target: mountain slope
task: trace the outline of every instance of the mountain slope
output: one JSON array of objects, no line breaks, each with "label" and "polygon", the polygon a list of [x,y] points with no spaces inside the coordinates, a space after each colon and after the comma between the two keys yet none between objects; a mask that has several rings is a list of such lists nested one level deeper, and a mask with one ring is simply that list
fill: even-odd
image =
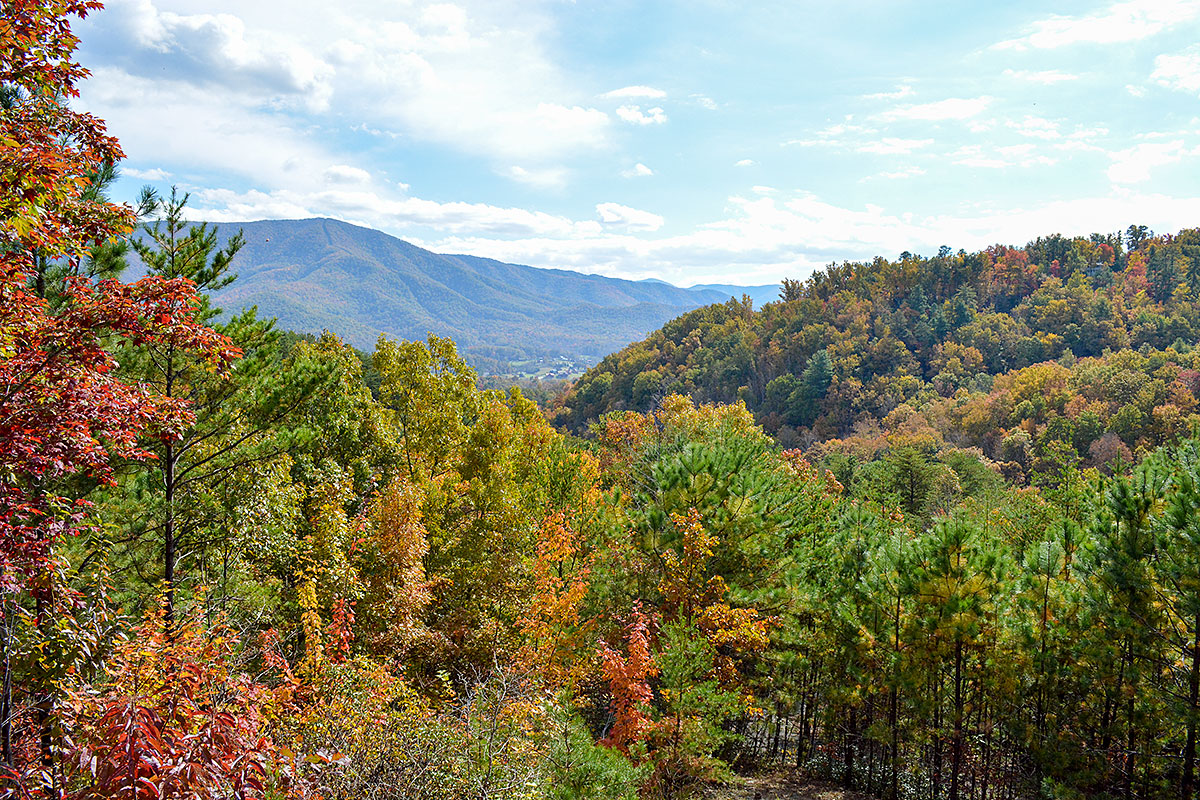
[{"label": "mountain slope", "polygon": [[239,279],[215,295],[215,303],[230,312],[255,304],[263,315],[279,317],[281,327],[316,333],[329,329],[359,347],[371,348],[379,334],[419,340],[430,332],[454,338],[462,351],[478,359],[518,360],[560,355],[590,361],[640,338],[669,319],[696,307],[729,299],[727,290],[685,289],[662,283],[629,281],[554,269],[540,269],[471,256],[435,254],[384,233],[328,219],[221,223],[222,240],[242,228],[247,242],[233,263]]},{"label": "mountain slope", "polygon": [[1128,250],[1120,236],[1046,237],[1021,248],[994,246],[984,251],[830,266],[790,292],[789,299],[754,309],[733,301],[688,312],[643,340],[607,357],[576,382],[556,420],[577,432],[606,411],[650,409],[666,393],[680,392],[704,402],[744,401],[760,423],[786,447],[822,444],[868,458],[879,449],[909,439],[924,448],[976,446],[1018,478],[1080,458],[1101,466],[1117,454],[1148,452],[1200,420],[1200,228],[1166,236],[1132,239]]},{"label": "mountain slope", "polygon": [[[744,295],[750,296],[755,306],[760,307],[778,300],[780,295],[780,284],[773,284],[746,286],[727,284],[697,284],[687,287],[690,291],[706,292],[715,292],[723,296],[722,300],[734,299],[741,300]],[[670,286],[671,284],[656,278],[645,278],[638,283],[655,283]]]},{"label": "mountain slope", "polygon": [[740,301],[744,294],[749,296],[757,308],[778,300],[780,295],[780,284],[775,284],[748,286],[743,286],[724,284],[698,284],[687,288],[696,291],[716,292],[724,296],[722,300],[734,299]]}]

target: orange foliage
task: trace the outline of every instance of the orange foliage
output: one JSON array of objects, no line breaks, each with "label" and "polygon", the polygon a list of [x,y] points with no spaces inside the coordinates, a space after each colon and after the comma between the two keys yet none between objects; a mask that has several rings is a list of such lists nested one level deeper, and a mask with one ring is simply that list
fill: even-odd
[{"label": "orange foliage", "polygon": [[68,694],[63,707],[64,727],[73,731],[73,751],[67,763],[70,796],[77,798],[161,798],[262,797],[275,748],[266,736],[260,710],[270,690],[245,675],[233,674],[229,668],[235,644],[230,632],[218,626],[206,630],[197,616],[186,620],[167,631],[160,608],[151,611],[135,636],[118,644],[109,663],[109,684],[76,689]]},{"label": "orange foliage", "polygon": [[602,446],[600,463],[602,468],[607,470],[626,462],[629,456],[654,429],[652,416],[626,411],[624,414],[608,416],[603,422],[603,428],[599,433],[599,440]]},{"label": "orange foliage", "polygon": [[585,647],[590,643],[595,621],[581,619],[580,606],[590,587],[590,566],[582,555],[580,538],[560,511],[547,517],[540,526],[534,570],[534,593],[527,612],[520,625],[528,640],[518,653],[518,660],[527,668],[540,675],[552,686],[572,685],[590,667],[589,661],[583,654]]},{"label": "orange foliage", "polygon": [[371,616],[365,620],[366,643],[372,652],[400,657],[425,634],[424,615],[431,599],[430,586],[426,578],[424,563],[429,547],[422,515],[423,492],[404,479],[396,479],[381,492],[376,501],[373,524],[368,526],[359,548],[358,559],[365,584],[365,604]]},{"label": "orange foliage", "polygon": [[334,603],[333,618],[326,631],[327,651],[330,663],[342,663],[349,657],[354,636],[353,627],[355,617],[353,608],[354,603],[344,598],[338,598]]},{"label": "orange foliage", "polygon": [[713,662],[721,688],[731,688],[741,683],[741,676],[737,668],[736,658],[763,651],[768,643],[767,630],[771,621],[761,617],[755,608],[732,608],[726,601],[728,586],[722,575],[709,575],[708,563],[718,539],[703,529],[698,512],[693,509],[687,515],[671,514],[672,524],[682,533],[682,555],[669,552],[664,555],[664,572],[659,588],[663,595],[662,615],[668,620],[679,620],[693,623],[718,655]]},{"label": "orange foliage", "polygon": [[599,653],[603,664],[603,673],[610,686],[614,721],[608,734],[600,743],[628,753],[630,745],[643,740],[654,724],[649,712],[653,693],[648,681],[659,673],[651,647],[651,629],[653,618],[636,605],[624,629],[627,655],[623,655],[602,642]]}]

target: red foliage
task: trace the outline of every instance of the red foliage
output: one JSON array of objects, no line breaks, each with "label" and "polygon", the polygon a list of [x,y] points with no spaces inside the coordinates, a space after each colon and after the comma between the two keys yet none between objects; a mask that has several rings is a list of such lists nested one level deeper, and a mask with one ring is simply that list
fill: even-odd
[{"label": "red foliage", "polygon": [[205,629],[196,618],[175,626],[167,634],[160,611],[140,627],[137,637],[119,644],[110,663],[111,683],[91,690],[76,690],[63,705],[65,728],[75,731],[75,743],[67,771],[68,796],[75,798],[161,798],[262,797],[274,753],[273,744],[265,737],[258,709],[268,691],[245,676],[230,673],[229,666],[234,644],[228,632],[219,628]]},{"label": "red foliage", "polygon": [[55,538],[79,520],[86,505],[55,495],[54,484],[73,475],[108,482],[113,459],[145,457],[136,439],[146,431],[170,437],[191,420],[185,407],[144,387],[128,385],[113,375],[117,363],[109,349],[128,343],[160,342],[200,352],[218,369],[239,354],[226,339],[196,321],[194,287],[185,280],[146,279],[133,285],[68,278],[57,313],[30,287],[38,261],[54,260],[78,263],[92,246],[129,231],[131,211],[90,194],[87,176],[122,155],[116,141],[105,134],[102,122],[67,106],[86,71],[69,59],[78,40],[70,33],[69,15],[83,16],[101,5],[91,0],[16,0],[7,3],[0,24],[0,81],[21,91],[15,105],[0,118],[0,241],[0,560],[1,590],[12,591],[41,564]]},{"label": "red foliage", "polygon": [[988,249],[988,253],[993,260],[992,271],[991,290],[994,294],[1011,298],[1023,297],[1034,290],[1039,284],[1036,266],[1029,263],[1029,256],[1026,250],[997,245]]},{"label": "red foliage", "polygon": [[608,734],[601,743],[627,752],[630,745],[643,739],[654,723],[648,712],[653,695],[649,682],[658,672],[651,646],[651,632],[652,618],[641,611],[641,607],[636,605],[624,630],[628,656],[622,655],[602,642],[600,648],[604,677],[608,680],[612,696],[613,724]]},{"label": "red foliage", "polygon": [[0,117],[0,140],[7,142],[0,150],[0,229],[7,244],[18,246],[5,254],[5,262],[22,261],[31,266],[36,254],[49,258],[78,258],[86,247],[128,229],[133,217],[130,210],[86,195],[87,178],[103,163],[120,161],[122,154],[116,139],[107,135],[102,121],[69,108],[69,102],[80,95],[75,85],[89,73],[71,58],[79,39],[70,32],[70,16],[82,17],[103,6],[96,0],[6,0],[0,23],[0,83],[18,89],[20,99]]},{"label": "red foliage", "polygon": [[1110,244],[1101,243],[1098,247],[1098,263],[1105,266],[1111,267],[1115,262],[1115,250]]},{"label": "red foliage", "polygon": [[339,598],[334,602],[333,617],[327,629],[327,655],[331,663],[342,663],[349,657],[354,637],[353,628],[355,616],[353,608],[354,603],[344,598]]},{"label": "red foliage", "polygon": [[[113,459],[146,457],[137,436],[150,429],[160,436],[172,436],[192,418],[185,406],[146,387],[126,384],[113,375],[117,362],[104,346],[106,336],[133,343],[156,341],[205,352],[217,366],[236,355],[226,339],[194,321],[194,294],[188,281],[145,280],[131,286],[108,281],[94,287],[79,279],[68,284],[69,302],[62,313],[50,314],[44,300],[27,292],[23,274],[10,269],[0,272],[0,386],[0,568],[9,581],[38,564],[57,535],[78,519],[85,505],[63,499],[42,488],[68,476],[84,476],[100,482],[110,481]],[[164,316],[171,320],[165,325],[156,322]]]},{"label": "red foliage", "polygon": [[1196,396],[1200,396],[1200,371],[1189,369],[1181,369],[1177,378],[1178,381],[1185,387],[1187,391]]},{"label": "red foliage", "polygon": [[1138,251],[1129,254],[1127,265],[1123,275],[1123,293],[1126,298],[1132,298],[1141,293],[1149,290],[1149,281],[1146,266],[1146,256],[1144,252]]}]

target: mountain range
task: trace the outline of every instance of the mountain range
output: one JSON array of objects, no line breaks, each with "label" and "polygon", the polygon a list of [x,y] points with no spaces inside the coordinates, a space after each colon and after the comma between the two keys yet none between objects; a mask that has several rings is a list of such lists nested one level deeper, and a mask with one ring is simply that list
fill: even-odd
[{"label": "mountain range", "polygon": [[404,339],[424,339],[429,332],[455,339],[461,351],[478,364],[499,368],[506,363],[555,357],[593,363],[600,357],[640,338],[686,311],[747,294],[757,305],[777,298],[777,286],[709,285],[683,288],[655,280],[631,281],[559,269],[536,268],[472,256],[434,253],[382,232],[325,218],[219,224],[222,242],[241,228],[247,241],[233,262],[238,279],[214,295],[215,304],[231,313],[254,304],[261,315],[278,317],[280,327],[307,333],[334,332],[353,345],[370,350],[381,334]]}]

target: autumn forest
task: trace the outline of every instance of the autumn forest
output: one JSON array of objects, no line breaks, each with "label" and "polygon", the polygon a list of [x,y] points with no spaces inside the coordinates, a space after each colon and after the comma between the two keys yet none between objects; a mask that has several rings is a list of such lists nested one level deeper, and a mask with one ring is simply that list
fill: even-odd
[{"label": "autumn forest", "polygon": [[13,0],[0,26],[0,796],[16,798],[474,798],[683,798],[711,796],[757,772],[782,772],[891,800],[1020,800],[1026,798],[1193,798],[1200,774],[1200,228],[1160,234],[1139,225],[1083,238],[1042,233],[1027,244],[840,263],[782,285],[779,300],[757,309],[749,299],[695,309],[605,359],[559,393],[477,376],[450,339],[380,340],[369,354],[338,338],[291,333],[253,310],[224,315],[209,296],[237,279],[240,240],[191,221],[186,192],[144,193],[137,209],[108,197],[123,152],[102,121],[78,109],[75,20],[100,8],[93,0]]}]

